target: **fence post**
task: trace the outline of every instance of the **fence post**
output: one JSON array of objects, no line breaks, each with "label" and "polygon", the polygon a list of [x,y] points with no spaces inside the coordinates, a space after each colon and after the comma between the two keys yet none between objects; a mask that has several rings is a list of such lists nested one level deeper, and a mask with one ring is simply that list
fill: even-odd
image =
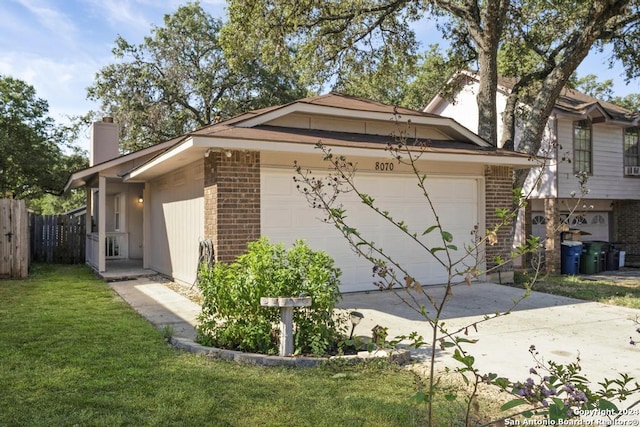
[{"label": "fence post", "polygon": [[27,209],[24,200],[4,199],[0,199],[0,277],[24,278],[28,276],[29,260],[29,229]]}]

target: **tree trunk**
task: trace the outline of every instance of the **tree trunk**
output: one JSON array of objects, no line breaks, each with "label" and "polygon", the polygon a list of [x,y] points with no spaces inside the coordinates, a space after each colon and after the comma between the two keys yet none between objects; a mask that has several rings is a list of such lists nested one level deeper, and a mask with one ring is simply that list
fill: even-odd
[{"label": "tree trunk", "polygon": [[497,111],[496,107],[497,79],[497,54],[480,50],[479,61],[479,73],[480,77],[477,101],[479,115],[478,120],[478,135],[483,138],[493,146],[497,146]]}]

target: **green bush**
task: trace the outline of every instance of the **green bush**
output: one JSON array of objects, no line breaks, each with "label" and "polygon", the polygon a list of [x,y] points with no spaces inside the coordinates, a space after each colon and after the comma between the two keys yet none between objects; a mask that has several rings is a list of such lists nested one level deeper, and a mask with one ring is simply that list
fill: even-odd
[{"label": "green bush", "polygon": [[312,297],[312,306],[294,309],[294,353],[322,355],[334,351],[338,341],[344,338],[343,320],[336,318],[333,311],[340,297],[339,280],[340,270],[334,267],[334,261],[324,252],[311,250],[303,241],[297,241],[292,248],[286,250],[282,244],[271,244],[265,237],[249,244],[247,253],[242,255],[232,264],[218,263],[212,268],[203,267],[200,272],[199,286],[202,290],[204,299],[202,313],[199,319],[198,332],[200,343],[223,348],[268,354],[277,354],[279,346],[279,328],[280,310],[276,307],[261,307],[260,297],[295,297],[303,295]]}]

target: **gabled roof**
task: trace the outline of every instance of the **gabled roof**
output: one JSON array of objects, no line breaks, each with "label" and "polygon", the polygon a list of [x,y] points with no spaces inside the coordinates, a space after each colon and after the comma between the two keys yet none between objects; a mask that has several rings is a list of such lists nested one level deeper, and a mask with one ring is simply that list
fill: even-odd
[{"label": "gabled roof", "polygon": [[[183,165],[196,160],[212,149],[225,149],[306,152],[320,141],[327,145],[349,149],[384,150],[393,139],[389,133],[383,134],[370,130],[361,132],[315,128],[311,125],[283,126],[281,120],[296,116],[317,117],[331,122],[332,118],[351,120],[356,123],[384,124],[377,129],[383,129],[394,121],[434,130],[441,138],[428,138],[426,151],[439,155],[451,155],[470,156],[491,156],[495,160],[485,162],[505,164],[511,162],[527,168],[526,156],[495,149],[480,137],[452,119],[424,112],[388,105],[365,99],[333,93],[325,95],[301,99],[287,104],[251,111],[205,127],[150,148],[126,155],[78,172],[71,177],[66,188],[74,188],[85,184],[89,178],[100,172],[137,158],[142,160],[118,175],[127,180],[144,180],[171,170],[179,163]],[[407,144],[412,144],[410,136]],[[473,162],[482,161],[474,158]]]},{"label": "gabled roof", "polygon": [[[629,126],[634,126],[638,124],[639,115],[638,112],[633,112],[615,104],[592,97],[577,90],[564,87],[555,103],[556,109],[567,114],[579,116],[585,116],[591,114],[596,110],[607,121]],[[507,96],[519,80],[514,77],[507,77],[499,76],[497,90]],[[473,71],[462,71],[452,78],[455,79],[464,78],[473,81],[478,81],[478,74]],[[436,105],[445,99],[440,95],[436,95],[425,109],[427,111],[432,111]]]},{"label": "gabled roof", "polygon": [[410,122],[415,125],[427,125],[442,132],[454,140],[465,141],[474,145],[488,147],[488,143],[477,135],[450,118],[415,110],[393,106],[370,100],[336,93],[330,93],[325,95],[305,98],[286,104],[254,111],[240,115],[219,123],[207,126],[191,133],[194,136],[209,136],[220,135],[232,129],[245,128],[254,128],[290,114],[299,113],[332,116],[351,119],[376,120],[388,123],[394,119],[403,122]]},{"label": "gabled roof", "polygon": [[[638,118],[638,114],[612,103],[598,99],[583,93],[575,89],[564,87],[556,101],[556,107],[560,110],[578,115],[585,115],[594,110],[598,110],[604,116],[613,121],[632,122]],[[499,86],[510,92],[518,80],[512,77],[499,77],[498,82]]]},{"label": "gabled roof", "polygon": [[[133,162],[130,169],[136,167],[145,162],[148,157],[154,155],[155,153],[164,151],[173,146],[184,138],[183,136],[148,147],[108,160],[71,174],[64,188],[63,192],[84,186],[101,172],[120,166],[128,162]],[[138,164],[135,163],[136,160],[140,160]]]}]

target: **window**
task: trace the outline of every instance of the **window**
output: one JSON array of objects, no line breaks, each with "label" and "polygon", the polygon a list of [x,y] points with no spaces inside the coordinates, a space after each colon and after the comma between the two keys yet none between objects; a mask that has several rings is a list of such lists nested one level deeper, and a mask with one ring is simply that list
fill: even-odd
[{"label": "window", "polygon": [[121,224],[120,203],[120,196],[115,196],[114,199],[114,230],[116,231],[120,231]]},{"label": "window", "polygon": [[599,225],[606,224],[606,221],[603,215],[597,214],[592,218],[591,224]]},{"label": "window", "polygon": [[572,226],[589,224],[585,217],[581,215],[576,215],[578,216],[573,217],[570,222]]},{"label": "window", "polygon": [[640,160],[639,162],[640,154],[638,150],[639,131],[637,127],[635,128],[628,128],[624,129],[623,137],[624,149],[624,166],[627,167],[636,166],[640,166]]},{"label": "window", "polygon": [[574,173],[583,172],[590,174],[592,173],[592,138],[591,123],[588,119],[574,122],[573,142],[574,152]]},{"label": "window", "polygon": [[546,224],[546,218],[542,215],[534,215],[532,221],[532,225],[542,225]]}]

